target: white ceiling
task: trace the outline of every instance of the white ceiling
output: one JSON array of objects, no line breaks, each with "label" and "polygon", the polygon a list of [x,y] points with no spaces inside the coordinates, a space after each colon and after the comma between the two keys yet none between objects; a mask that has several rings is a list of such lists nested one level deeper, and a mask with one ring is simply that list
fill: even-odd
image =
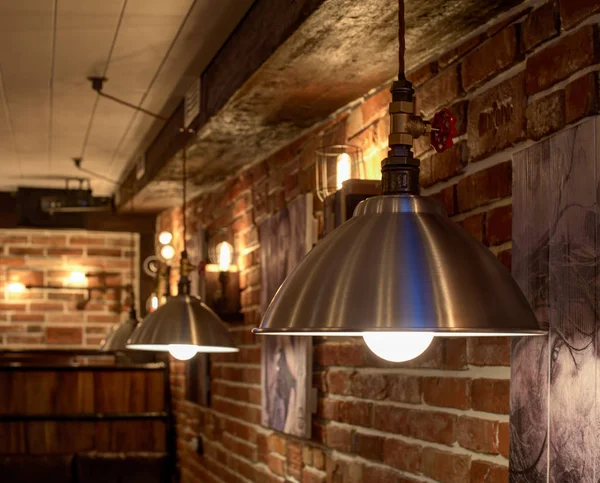
[{"label": "white ceiling", "polygon": [[[87,76],[106,76],[105,92],[154,112],[169,116],[195,77],[199,76],[251,5],[254,0],[0,0],[0,191],[12,190],[19,186],[65,186],[63,181],[46,179],[53,176],[86,176],[74,168],[71,158],[83,156],[82,166],[112,179],[119,179],[126,165],[139,150],[145,148],[163,123],[148,116],[99,96],[91,89]],[[99,180],[92,180],[95,195],[106,195],[114,192],[114,184]]]}]

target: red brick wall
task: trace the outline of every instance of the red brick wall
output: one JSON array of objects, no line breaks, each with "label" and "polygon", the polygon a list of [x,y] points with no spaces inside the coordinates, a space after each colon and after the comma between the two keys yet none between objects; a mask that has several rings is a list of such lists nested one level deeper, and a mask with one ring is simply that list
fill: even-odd
[{"label": "red brick wall", "polygon": [[[98,279],[91,278],[81,285],[75,284],[69,278],[72,271],[85,272],[107,271],[116,273],[106,279],[107,285],[130,284],[130,260],[131,242],[129,233],[99,232],[70,230],[0,229],[0,347],[97,346],[111,326],[127,318],[129,298],[126,290],[120,293],[110,290],[105,294],[93,291],[93,298],[83,311],[76,310],[76,302],[87,297],[87,291],[77,287],[98,286]],[[9,290],[10,283],[76,287],[70,290],[26,290],[21,293],[14,293]],[[134,234],[134,266],[138,267],[139,235]],[[138,278],[135,274],[134,283],[137,294]]]},{"label": "red brick wall", "polygon": [[[368,177],[378,177],[379,163],[385,154],[389,122],[386,111],[390,97],[387,84],[364,98],[320,128],[240,174],[215,191],[195,199],[188,208],[191,228],[202,226],[213,232],[224,226],[234,231],[241,278],[244,324],[230,328],[241,350],[238,355],[212,356],[213,408],[201,408],[183,400],[184,366],[177,362],[173,383],[178,425],[179,458],[184,482],[299,481],[303,483],[340,482],[404,483],[425,481],[491,483],[508,482],[509,338],[437,339],[424,355],[407,364],[388,364],[371,355],[360,341],[344,342],[314,338],[314,385],[319,390],[319,402],[310,442],[284,436],[260,426],[260,340],[249,333],[259,322],[259,252],[257,223],[301,193],[314,190],[314,149],[320,144],[344,143],[359,144],[364,151]],[[600,10],[598,2],[587,0],[559,0],[530,7],[531,2],[484,26],[440,56],[414,70],[409,76],[417,88],[418,105],[428,118],[436,109],[447,105],[457,114],[459,133],[454,149],[436,155],[423,140],[416,141],[415,150],[422,160],[421,181],[424,193],[439,196],[451,217],[492,250],[508,268],[511,263],[511,154],[533,142],[598,111],[598,17],[590,17]],[[158,228],[180,230],[179,209],[161,214]],[[203,437],[205,456],[199,458],[185,443],[197,433]]]}]

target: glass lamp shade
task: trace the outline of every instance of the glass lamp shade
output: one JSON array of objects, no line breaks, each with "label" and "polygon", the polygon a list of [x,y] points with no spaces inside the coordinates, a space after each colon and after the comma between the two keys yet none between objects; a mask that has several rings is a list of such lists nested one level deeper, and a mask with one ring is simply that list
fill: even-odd
[{"label": "glass lamp shade", "polygon": [[122,351],[126,350],[126,344],[138,323],[137,317],[130,315],[130,318],[124,322],[118,325],[116,325],[101,343],[100,348],[101,351],[109,352]]},{"label": "glass lamp shade", "polygon": [[193,346],[197,352],[217,353],[222,352],[234,352],[238,351],[226,327],[217,315],[197,297],[188,295],[179,295],[169,298],[165,304],[145,317],[132,334],[127,344],[128,349],[159,351],[170,351],[174,354],[187,348]]},{"label": "glass lamp shade", "polygon": [[362,335],[366,332],[427,332],[435,336],[528,335],[543,334],[525,297],[507,270],[490,251],[448,218],[442,205],[435,199],[410,195],[389,195],[369,198],[358,205],[352,218],[319,242],[283,283],[273,299],[256,333],[264,334],[313,335]]}]

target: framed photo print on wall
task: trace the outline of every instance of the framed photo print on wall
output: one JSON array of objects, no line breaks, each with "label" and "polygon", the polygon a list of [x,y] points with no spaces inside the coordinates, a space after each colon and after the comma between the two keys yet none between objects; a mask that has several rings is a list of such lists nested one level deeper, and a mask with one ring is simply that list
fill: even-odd
[{"label": "framed photo print on wall", "polygon": [[[262,356],[262,424],[272,429],[304,438],[309,438],[311,429],[312,343],[312,337],[264,336]],[[299,197],[259,225],[259,233],[261,252],[261,309],[263,313],[282,282],[312,247],[314,237],[312,194],[307,194]]]}]

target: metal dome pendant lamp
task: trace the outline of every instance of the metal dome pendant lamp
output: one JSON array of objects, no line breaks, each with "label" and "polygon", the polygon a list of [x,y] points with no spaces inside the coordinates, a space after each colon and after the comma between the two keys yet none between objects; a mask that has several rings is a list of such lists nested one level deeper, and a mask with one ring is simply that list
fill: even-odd
[{"label": "metal dome pendant lamp", "polygon": [[413,113],[413,88],[404,75],[404,3],[399,0],[399,79],[393,83],[390,108],[391,126],[388,157],[382,161],[382,195],[361,202],[350,219],[316,245],[283,283],[272,300],[256,333],[270,335],[319,336],[362,336],[370,349],[382,359],[399,362],[415,358],[425,351],[435,336],[519,336],[543,334],[525,297],[507,270],[491,252],[448,218],[440,201],[419,196],[419,160],[413,157],[412,148],[413,140],[426,133],[430,135],[432,147],[441,152],[451,146],[455,119],[447,109],[438,112],[430,124]]},{"label": "metal dome pendant lamp", "polygon": [[[100,351],[107,352],[117,352],[124,351],[128,340],[139,322],[137,317],[137,313],[135,307],[134,272],[134,233],[130,231],[130,285],[129,289],[130,303],[130,307],[129,316],[127,320],[116,326],[110,331],[100,345]],[[130,204],[130,213],[134,214],[134,202],[132,196]]]},{"label": "metal dome pendant lamp", "polygon": [[104,352],[116,352],[123,351],[127,348],[126,345],[129,338],[138,324],[137,314],[135,309],[132,305],[129,312],[129,316],[127,320],[116,326],[112,330],[101,343],[100,350]]},{"label": "metal dome pendant lamp", "polygon": [[165,304],[145,317],[143,321],[137,326],[127,344],[128,349],[155,351],[168,351],[175,358],[181,360],[189,360],[198,353],[213,353],[238,352],[228,330],[217,314],[213,311],[196,296],[190,295],[190,281],[189,276],[193,268],[187,257],[186,244],[186,150],[184,146],[183,153],[183,249],[180,262],[180,278],[178,284],[178,295],[169,298]]}]

